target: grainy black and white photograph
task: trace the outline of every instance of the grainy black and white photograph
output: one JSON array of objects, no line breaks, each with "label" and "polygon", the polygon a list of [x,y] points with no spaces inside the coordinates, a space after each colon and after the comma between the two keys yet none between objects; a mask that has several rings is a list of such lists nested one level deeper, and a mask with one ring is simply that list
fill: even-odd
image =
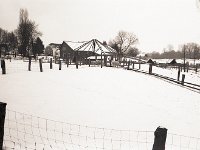
[{"label": "grainy black and white photograph", "polygon": [[0,127],[0,150],[200,150],[200,0],[0,0]]}]

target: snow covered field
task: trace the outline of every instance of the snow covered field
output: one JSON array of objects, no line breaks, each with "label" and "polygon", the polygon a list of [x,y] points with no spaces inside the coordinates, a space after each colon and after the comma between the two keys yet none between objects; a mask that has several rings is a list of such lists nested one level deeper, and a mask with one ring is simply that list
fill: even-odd
[{"label": "snow covered field", "polygon": [[[200,94],[189,90],[180,86],[163,81],[151,76],[126,70],[119,68],[94,67],[82,66],[77,69],[73,65],[66,69],[66,65],[60,72],[56,65],[53,70],[48,69],[49,64],[43,64],[46,65],[42,73],[33,66],[33,71],[29,72],[25,69],[19,68],[18,70],[16,65],[16,71],[11,70],[5,75],[0,75],[0,101],[8,103],[7,109],[19,112],[50,119],[73,124],[84,125],[109,129],[109,131],[115,131],[111,129],[117,129],[117,131],[131,130],[136,131],[154,131],[159,125],[167,128],[169,133],[174,133],[179,135],[183,135],[195,137],[200,137]],[[192,144],[192,139],[187,139],[185,143],[187,149],[193,148],[200,149],[200,141],[195,139]],[[168,138],[170,143],[174,134],[169,134]],[[199,78],[194,78],[194,82],[199,83]],[[151,138],[153,140],[153,132],[150,132]],[[180,138],[176,142],[180,144]],[[185,149],[180,146],[177,149]],[[144,149],[151,149],[151,146]],[[120,146],[115,149],[122,149]],[[191,144],[188,147],[189,140]],[[170,147],[170,145],[168,149],[175,149]]]},{"label": "snow covered field", "polygon": [[[165,76],[175,79],[177,79],[178,73],[178,69],[168,68],[167,69],[155,66],[153,66],[152,71],[154,73]],[[187,82],[200,85],[200,70],[199,68],[197,73],[193,72],[195,71],[183,72],[183,70],[180,74],[180,81],[181,79],[182,74],[185,74],[185,82]],[[142,64],[141,66],[141,70],[143,70],[147,72],[149,71],[149,64]],[[137,64],[135,64],[135,68],[137,69],[139,65]]]}]

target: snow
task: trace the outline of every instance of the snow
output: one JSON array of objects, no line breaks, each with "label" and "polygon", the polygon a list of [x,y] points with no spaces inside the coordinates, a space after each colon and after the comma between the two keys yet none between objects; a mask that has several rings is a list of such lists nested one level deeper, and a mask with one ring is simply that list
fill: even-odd
[{"label": "snow", "polygon": [[[167,69],[159,67],[153,66],[152,71],[154,73],[165,76],[175,79],[177,79],[178,73],[178,69],[168,68]],[[195,73],[195,72],[191,70],[187,72],[183,72],[183,69],[182,72],[180,74],[180,81],[181,79],[182,74],[185,74],[185,82],[187,82],[200,85],[200,71],[198,68],[198,73]],[[142,64],[141,66],[141,70],[148,72],[149,70],[149,64]],[[135,64],[134,68],[135,67],[137,69],[139,68],[139,64]]]},{"label": "snow", "polygon": [[[200,64],[200,59],[194,59],[196,60],[192,59],[187,59],[186,58],[185,63],[187,63],[191,65],[196,64]],[[158,63],[169,63],[174,59],[153,59],[153,61],[156,61]],[[184,61],[183,59],[182,59],[175,59],[177,63],[182,63],[183,65]]]},{"label": "snow", "polygon": [[[189,136],[200,137],[200,132],[199,128],[200,124],[200,94],[187,89],[156,78],[155,77],[120,68],[102,67],[104,68],[96,67],[81,66],[77,70],[74,65],[73,65],[68,68],[63,64],[62,70],[58,70],[58,65],[54,64],[54,69],[50,71],[48,63],[44,63],[44,72],[39,72],[39,66],[38,61],[32,64],[32,71],[27,71],[28,62],[23,62],[19,61],[9,63],[9,61],[6,62],[8,67],[7,74],[5,75],[0,75],[0,101],[8,103],[7,108],[12,110],[59,121],[83,125],[115,129],[120,129],[146,131],[154,131],[159,126],[166,127],[170,133],[175,133]],[[199,78],[191,78],[195,83],[199,83]],[[153,66],[153,72],[157,70]],[[15,67],[10,65],[15,63]],[[143,65],[141,69],[146,69]],[[159,70],[157,71],[164,72],[164,70]],[[190,76],[185,78],[189,80]]]}]

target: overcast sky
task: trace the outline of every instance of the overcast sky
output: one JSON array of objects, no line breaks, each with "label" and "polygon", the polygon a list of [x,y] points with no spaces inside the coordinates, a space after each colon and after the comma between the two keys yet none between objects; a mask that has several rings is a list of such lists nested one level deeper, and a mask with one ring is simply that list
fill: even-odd
[{"label": "overcast sky", "polygon": [[136,34],[139,39],[139,43],[137,46],[142,52],[161,51],[171,43],[176,49],[177,46],[186,42],[196,42],[200,44],[200,9],[197,9],[196,0],[0,0],[0,27],[9,31],[16,29],[19,21],[19,8],[27,8],[29,14],[29,18],[35,21],[39,26],[39,30],[44,34],[41,38],[44,42],[45,46],[51,42],[62,43],[63,40],[80,41],[96,38],[102,41],[104,40],[108,41],[116,36],[117,32],[120,30],[124,30]]}]

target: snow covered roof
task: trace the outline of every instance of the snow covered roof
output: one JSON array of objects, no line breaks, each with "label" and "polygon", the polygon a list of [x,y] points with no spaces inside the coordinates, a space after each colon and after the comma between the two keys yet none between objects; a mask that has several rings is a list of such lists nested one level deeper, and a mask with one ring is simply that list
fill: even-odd
[{"label": "snow covered roof", "polygon": [[89,41],[79,42],[65,41],[63,41],[67,44],[74,50],[81,46],[82,45],[88,42]]},{"label": "snow covered roof", "polygon": [[103,53],[104,55],[108,54],[107,55],[112,53],[116,53],[116,50],[107,45],[104,45],[99,41],[95,39],[93,39],[89,41],[80,42],[64,41],[67,45],[68,44],[74,51],[91,51],[96,53],[99,54]]}]

